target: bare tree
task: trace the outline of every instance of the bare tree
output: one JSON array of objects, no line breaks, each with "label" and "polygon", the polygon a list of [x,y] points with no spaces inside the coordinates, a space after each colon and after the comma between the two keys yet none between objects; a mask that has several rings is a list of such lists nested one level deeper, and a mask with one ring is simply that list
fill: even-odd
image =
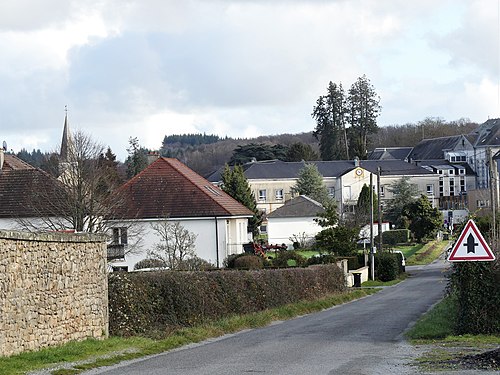
[{"label": "bare tree", "polygon": [[153,249],[148,250],[148,257],[152,259],[160,261],[166,268],[173,269],[179,269],[182,267],[182,263],[189,258],[196,257],[194,245],[197,235],[188,231],[178,222],[174,222],[163,220],[151,225],[153,229],[160,240],[160,242],[156,243]]}]

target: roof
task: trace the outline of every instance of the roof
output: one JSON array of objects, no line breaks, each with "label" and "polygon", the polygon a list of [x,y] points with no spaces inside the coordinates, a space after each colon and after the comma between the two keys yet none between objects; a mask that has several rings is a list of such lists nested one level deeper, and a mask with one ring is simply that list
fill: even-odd
[{"label": "roof", "polygon": [[471,132],[471,135],[476,137],[474,143],[473,142],[474,147],[499,146],[500,146],[500,119],[489,119],[484,123],[479,126],[475,131]]},{"label": "roof", "polygon": [[413,149],[409,156],[411,161],[444,159],[444,151],[450,151],[458,148],[463,149],[472,149],[472,146],[466,137],[462,135],[453,136],[441,137],[429,139],[425,139],[419,142]]},{"label": "roof", "polygon": [[[271,160],[269,161],[260,161],[248,163],[243,166],[245,176],[248,180],[261,179],[296,179],[300,171],[306,163],[316,165],[321,175],[325,178],[337,178],[356,168],[356,164],[353,160],[341,161],[328,161],[288,162],[277,160]],[[380,167],[383,175],[424,175],[433,173],[423,168],[400,160],[361,160],[358,165],[373,173],[377,173],[377,168]],[[211,182],[220,182],[223,170],[222,168],[208,177]]]},{"label": "roof", "polygon": [[322,205],[316,201],[304,195],[300,195],[290,200],[286,201],[284,205],[268,214],[267,218],[275,218],[298,217],[316,217],[320,213],[325,211]]},{"label": "roof", "polygon": [[45,172],[32,166],[13,155],[6,154],[4,165],[0,172],[0,218],[52,217],[56,215],[54,202],[62,197],[64,193],[60,182]]},{"label": "roof", "polygon": [[436,160],[428,160],[417,162],[418,165],[424,168],[447,169],[454,169],[456,170],[461,169],[465,169],[465,175],[471,175],[475,176],[476,174],[471,167],[467,162],[461,162],[459,163],[455,162],[451,162],[441,159]]},{"label": "roof", "polygon": [[368,158],[370,160],[408,160],[409,155],[413,149],[413,147],[391,147],[389,148],[377,148],[369,153]]},{"label": "roof", "polygon": [[36,169],[36,168],[22,160],[16,156],[11,154],[4,154],[4,163],[2,167],[1,166],[2,171],[11,170],[21,170],[32,169]]},{"label": "roof", "polygon": [[248,217],[253,216],[253,212],[176,159],[163,157],[158,159],[141,172],[119,188],[114,193],[123,202],[117,209],[113,219],[138,219],[168,217],[173,218],[188,218],[242,216]]}]

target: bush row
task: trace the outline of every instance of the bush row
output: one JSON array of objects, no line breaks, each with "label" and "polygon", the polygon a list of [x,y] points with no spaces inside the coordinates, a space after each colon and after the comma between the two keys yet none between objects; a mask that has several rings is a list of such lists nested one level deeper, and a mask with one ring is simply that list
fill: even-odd
[{"label": "bush row", "polygon": [[129,273],[112,273],[109,277],[109,296],[110,334],[115,335],[126,336],[139,334],[150,335],[155,332],[165,332],[178,327],[192,326],[203,322],[237,314],[251,313],[307,299],[315,299],[333,293],[345,291],[345,279],[342,270],[335,265],[326,265],[306,268],[241,271],[224,270],[208,272],[197,271],[191,272],[162,271]]},{"label": "bush row", "polygon": [[500,266],[498,259],[493,262],[472,262],[454,263],[448,284],[449,292],[457,296],[458,304],[458,315],[456,321],[455,333],[460,335],[465,334],[500,334]]}]

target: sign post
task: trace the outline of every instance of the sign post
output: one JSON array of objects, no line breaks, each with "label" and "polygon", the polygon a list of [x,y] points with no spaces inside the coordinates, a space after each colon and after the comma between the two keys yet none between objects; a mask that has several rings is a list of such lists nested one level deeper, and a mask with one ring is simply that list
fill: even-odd
[{"label": "sign post", "polygon": [[453,247],[448,257],[448,261],[452,262],[475,261],[494,261],[495,257],[489,246],[480,232],[478,228],[471,218],[467,223]]}]

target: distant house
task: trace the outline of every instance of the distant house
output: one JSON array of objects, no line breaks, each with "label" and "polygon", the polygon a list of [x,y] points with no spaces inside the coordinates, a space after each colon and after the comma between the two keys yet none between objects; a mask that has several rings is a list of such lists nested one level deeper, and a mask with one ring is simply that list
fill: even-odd
[{"label": "distant house", "polygon": [[476,130],[469,135],[472,140],[472,144],[474,148],[473,162],[472,166],[477,175],[477,189],[488,189],[490,185],[489,161],[488,163],[489,156],[488,154],[490,151],[492,156],[500,151],[500,119],[490,119],[479,126]]},{"label": "distant house", "polygon": [[[330,195],[335,199],[341,215],[352,213],[355,208],[359,195],[364,184],[370,185],[370,175],[373,175],[373,184],[377,185],[377,172],[380,167],[380,199],[383,206],[392,196],[390,185],[403,177],[408,177],[411,183],[416,185],[419,193],[427,195],[436,207],[439,201],[433,192],[438,190],[439,175],[431,170],[399,160],[351,160],[329,161],[289,162],[277,160],[251,162],[243,165],[244,173],[256,199],[258,208],[268,214],[285,204],[289,200],[294,197],[293,188],[297,181],[299,172],[307,162],[316,165],[323,178]],[[207,178],[215,184],[221,183],[222,168]]]},{"label": "distant house", "polygon": [[53,230],[66,228],[68,223],[64,219],[60,202],[64,192],[60,183],[54,178],[43,171],[34,167],[11,154],[7,154],[0,148],[0,229],[25,229],[35,231]]},{"label": "distant house", "polygon": [[[176,159],[168,158],[159,158],[144,170],[112,193],[122,202],[114,211],[114,216],[107,218],[107,223],[111,228],[113,241],[110,248],[121,250],[116,252],[115,259],[109,263],[114,270],[132,270],[137,262],[147,258],[147,251],[155,246],[159,239],[151,225],[164,220],[180,223],[183,227],[196,235],[195,249],[197,256],[206,260],[217,266],[222,266],[224,260],[228,255],[243,252],[243,243],[249,242],[247,230],[248,219],[254,214],[247,208]],[[141,239],[142,245],[133,249],[131,245],[131,228]]]},{"label": "distant house", "polygon": [[269,244],[286,244],[290,249],[294,242],[307,242],[314,239],[315,235],[323,229],[313,220],[324,210],[322,205],[314,200],[304,195],[300,195],[287,201],[283,206],[270,213],[267,217],[268,222],[267,226],[268,240]]}]

